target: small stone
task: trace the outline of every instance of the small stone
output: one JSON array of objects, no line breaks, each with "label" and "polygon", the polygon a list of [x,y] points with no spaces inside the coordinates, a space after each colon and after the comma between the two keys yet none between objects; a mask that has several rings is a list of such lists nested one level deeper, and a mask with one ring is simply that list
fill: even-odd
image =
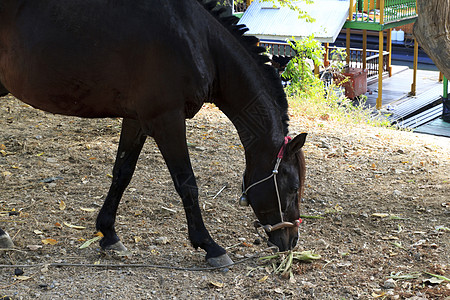
[{"label": "small stone", "polygon": [[155,243],[160,245],[164,245],[169,243],[169,239],[166,237],[159,237],[155,239]]},{"label": "small stone", "polygon": [[394,190],[393,193],[394,194],[392,195],[399,196],[403,193],[402,192],[398,190]]},{"label": "small stone", "polygon": [[326,249],[330,246],[329,245],[324,239],[321,239],[317,241],[316,244],[318,247]]},{"label": "small stone", "polygon": [[330,149],[332,147],[324,140],[322,140],[321,143],[320,148]]},{"label": "small stone", "polygon": [[388,279],[384,282],[383,287],[385,289],[392,289],[396,287],[396,283],[394,279],[390,278],[391,279]]}]

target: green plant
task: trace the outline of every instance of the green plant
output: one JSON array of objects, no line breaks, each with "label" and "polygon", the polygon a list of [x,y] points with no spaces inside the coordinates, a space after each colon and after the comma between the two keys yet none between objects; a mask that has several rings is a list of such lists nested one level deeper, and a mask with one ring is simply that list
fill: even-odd
[{"label": "green plant", "polygon": [[287,88],[287,92],[292,95],[300,95],[311,92],[316,93],[316,89],[323,91],[324,86],[322,81],[314,74],[313,70],[314,66],[323,66],[323,58],[325,50],[321,43],[314,39],[314,35],[309,37],[297,40],[293,38],[293,41],[288,41],[289,45],[296,51],[297,55],[289,61],[282,75],[283,78],[290,81],[290,83]]}]

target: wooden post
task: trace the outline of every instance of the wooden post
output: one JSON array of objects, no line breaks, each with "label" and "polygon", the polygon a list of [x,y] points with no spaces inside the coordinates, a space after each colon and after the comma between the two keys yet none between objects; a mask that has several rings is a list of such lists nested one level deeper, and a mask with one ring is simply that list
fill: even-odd
[{"label": "wooden post", "polygon": [[379,31],[379,60],[378,79],[378,95],[376,101],[376,109],[381,109],[382,105],[382,86],[383,66],[383,48],[384,36],[383,31]]},{"label": "wooden post", "polygon": [[383,24],[384,24],[384,0],[380,0],[380,22],[378,23]]},{"label": "wooden post", "polygon": [[247,7],[250,6],[250,5],[252,1],[253,0],[246,0]]},{"label": "wooden post", "polygon": [[367,69],[366,68],[367,60],[366,62],[367,56],[367,30],[363,30],[363,58],[362,56],[363,62],[363,70]]},{"label": "wooden post", "polygon": [[418,55],[418,43],[416,39],[414,41],[414,49],[413,68],[413,82],[411,86],[411,90],[410,95],[415,96],[416,94],[416,87],[417,79],[416,81],[417,73]]},{"label": "wooden post", "polygon": [[348,20],[351,21],[353,20],[353,8],[354,0],[350,0],[349,15]]},{"label": "wooden post", "polygon": [[[350,67],[350,28],[346,28],[346,62],[348,67]],[[353,8],[354,0],[350,0],[350,4],[349,11],[348,20],[351,21],[353,20]]]},{"label": "wooden post", "polygon": [[328,59],[329,53],[329,43],[324,43],[325,52],[324,55],[324,67],[328,67],[330,64],[330,63]]},{"label": "wooden post", "polygon": [[346,28],[346,62],[348,67],[350,67],[350,28]]},{"label": "wooden post", "polygon": [[387,67],[389,75],[390,78],[392,75],[392,68],[391,64],[392,54],[392,41],[391,36],[392,28],[389,28],[387,32],[387,42],[388,60]]},{"label": "wooden post", "polygon": [[444,77],[442,72],[439,72],[439,76],[438,81],[441,82],[444,80]]}]

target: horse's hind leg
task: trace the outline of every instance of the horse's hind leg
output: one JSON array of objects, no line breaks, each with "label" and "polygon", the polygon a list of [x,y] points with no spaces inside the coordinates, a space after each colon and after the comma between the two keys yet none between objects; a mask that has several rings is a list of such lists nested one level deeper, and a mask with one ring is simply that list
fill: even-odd
[{"label": "horse's hind leg", "polygon": [[7,248],[11,248],[14,246],[12,241],[9,235],[4,231],[0,228],[0,248],[7,249]]},{"label": "horse's hind leg", "polygon": [[225,250],[216,243],[212,238],[206,228],[203,221],[198,201],[198,189],[189,157],[186,138],[185,118],[180,114],[176,113],[164,116],[152,121],[152,134],[165,160],[173,180],[176,190],[182,199],[188,224],[188,230],[190,241],[195,248],[202,247],[207,253],[206,258],[209,263],[214,266],[223,266],[232,263]]},{"label": "horse's hind leg", "polygon": [[126,250],[117,235],[114,227],[118,206],[124,191],[128,185],[133,175],[138,158],[144,144],[146,138],[141,129],[139,122],[131,119],[124,119],[122,125],[122,130],[116,159],[113,171],[113,179],[107,196],[97,218],[96,228],[105,236],[100,242],[101,248],[108,250],[115,250],[122,251]]}]

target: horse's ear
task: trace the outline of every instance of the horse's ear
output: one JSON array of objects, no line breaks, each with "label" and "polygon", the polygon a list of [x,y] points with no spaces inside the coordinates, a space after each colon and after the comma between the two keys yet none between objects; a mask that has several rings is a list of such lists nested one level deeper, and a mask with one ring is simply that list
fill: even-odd
[{"label": "horse's ear", "polygon": [[290,156],[295,154],[299,151],[300,151],[303,146],[304,146],[306,139],[307,133],[302,133],[298,135],[287,144],[287,154]]}]

